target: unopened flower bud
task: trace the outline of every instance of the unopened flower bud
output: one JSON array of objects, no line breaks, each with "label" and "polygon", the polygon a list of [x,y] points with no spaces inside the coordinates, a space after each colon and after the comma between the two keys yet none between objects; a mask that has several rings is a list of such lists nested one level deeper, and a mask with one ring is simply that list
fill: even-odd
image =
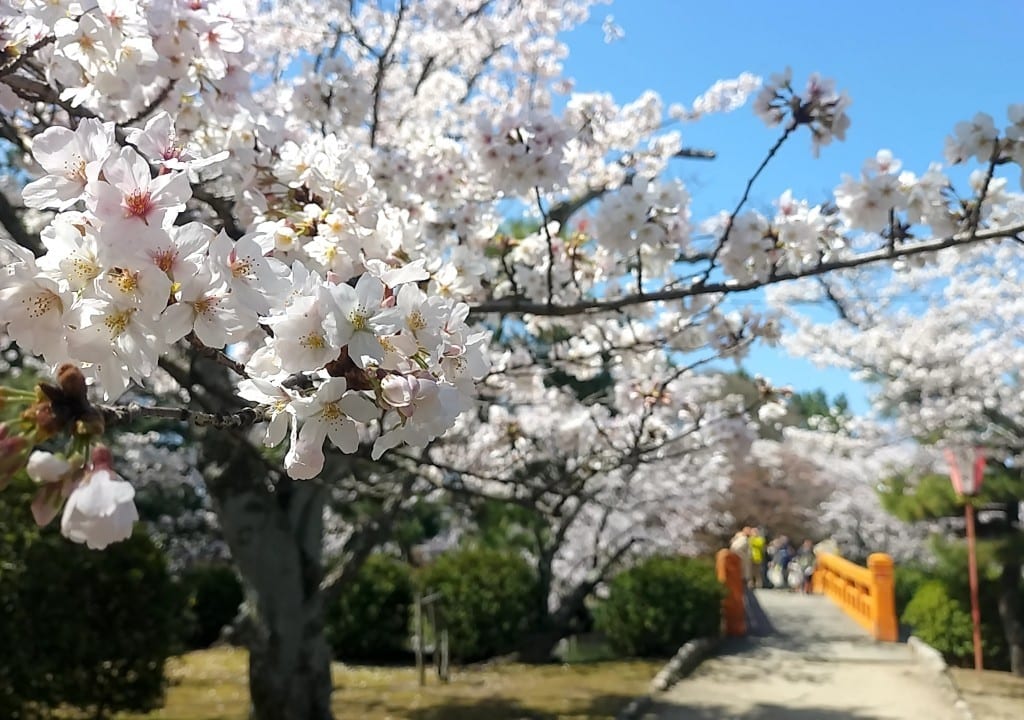
[{"label": "unopened flower bud", "polygon": [[111,470],[113,466],[113,456],[111,450],[106,445],[98,445],[92,450],[91,457],[91,462],[94,470],[103,469]]},{"label": "unopened flower bud", "polygon": [[87,387],[85,378],[80,369],[74,365],[66,363],[59,367],[57,374],[57,381],[60,388],[69,399],[73,399],[83,403],[87,403]]},{"label": "unopened flower bud", "polygon": [[57,375],[57,385],[41,382],[36,387],[36,401],[22,413],[22,419],[35,426],[34,439],[37,444],[65,432],[81,436],[99,435],[103,433],[105,425],[102,413],[88,401],[86,380],[78,367],[67,363],[60,366]]}]

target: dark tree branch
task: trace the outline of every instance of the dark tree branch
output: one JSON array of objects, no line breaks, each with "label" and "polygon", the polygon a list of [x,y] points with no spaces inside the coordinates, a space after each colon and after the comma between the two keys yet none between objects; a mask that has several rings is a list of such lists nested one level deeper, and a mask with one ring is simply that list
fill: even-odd
[{"label": "dark tree branch", "polygon": [[233,412],[220,412],[214,413],[197,411],[182,407],[144,406],[137,403],[131,403],[127,405],[98,405],[107,426],[132,424],[143,418],[151,418],[181,421],[201,427],[211,427],[220,429],[231,428],[247,428],[267,419],[264,408],[246,408]]},{"label": "dark tree branch", "polygon": [[53,35],[48,35],[38,40],[27,48],[11,62],[0,68],[0,78],[14,73],[25,63],[34,56],[35,53],[42,48],[54,42],[57,38]]},{"label": "dark tree branch", "polygon": [[611,311],[648,302],[663,302],[711,294],[743,292],[783,282],[821,275],[832,271],[860,267],[897,258],[913,257],[955,246],[961,246],[989,240],[1011,238],[1024,231],[1024,224],[973,233],[960,233],[911,245],[906,244],[894,249],[885,248],[819,264],[799,271],[774,273],[768,280],[706,282],[701,279],[687,286],[648,292],[642,295],[634,294],[606,300],[596,299],[561,305],[530,301],[521,297],[511,297],[484,301],[472,306],[471,313],[477,315],[488,313],[514,313],[547,316],[567,316]]},{"label": "dark tree branch", "polygon": [[234,215],[234,201],[230,198],[218,196],[199,186],[193,186],[193,197],[211,208],[220,220],[226,233],[233,239],[237,240],[244,235],[244,231],[240,226]]},{"label": "dark tree branch", "polygon": [[4,192],[0,191],[0,223],[15,243],[29,250],[37,257],[44,255],[45,249],[38,237],[28,232],[18,213],[17,209],[10,201]]},{"label": "dark tree branch", "polygon": [[400,491],[392,494],[387,498],[381,511],[364,526],[355,532],[346,542],[342,552],[342,558],[332,571],[326,574],[320,584],[321,599],[325,607],[329,607],[337,598],[344,588],[350,584],[354,576],[374,548],[389,538],[394,522],[401,512],[404,501],[409,497],[416,476],[409,475],[402,483]]}]

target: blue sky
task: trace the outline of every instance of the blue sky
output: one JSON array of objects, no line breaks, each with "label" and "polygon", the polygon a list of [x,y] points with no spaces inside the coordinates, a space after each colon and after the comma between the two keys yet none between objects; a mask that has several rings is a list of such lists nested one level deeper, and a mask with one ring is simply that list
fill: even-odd
[{"label": "blue sky", "polygon": [[[666,101],[688,105],[717,79],[734,77],[745,71],[766,77],[790,64],[797,84],[816,71],[831,77],[852,96],[852,124],[846,142],[824,148],[818,161],[812,157],[806,133],[785,147],[752,190],[751,207],[766,209],[785,188],[814,202],[824,199],[845,173],[858,173],[863,161],[882,148],[891,149],[909,171],[924,172],[930,162],[942,160],[943,141],[955,123],[983,110],[1004,124],[1007,105],[1024,101],[1024,3],[1019,0],[980,0],[973,2],[942,0],[862,0],[848,3],[795,1],[789,2],[660,0],[621,0],[596,8],[590,21],[566,36],[571,52],[565,64],[579,91],[610,91],[619,102],[628,102],[648,88],[657,91]],[[711,163],[693,161],[677,169],[694,194],[694,214],[699,218],[735,204],[747,179],[777,136],[777,130],[766,128],[746,106],[731,115],[710,117],[682,127],[685,145],[715,150],[719,157]],[[769,348],[758,348],[744,364],[747,370],[802,390],[823,387],[831,394],[845,392],[856,412],[867,409],[867,389],[838,369],[817,367]],[[607,46],[601,27],[605,15],[612,15],[626,36]],[[764,306],[755,295],[750,304]]]}]

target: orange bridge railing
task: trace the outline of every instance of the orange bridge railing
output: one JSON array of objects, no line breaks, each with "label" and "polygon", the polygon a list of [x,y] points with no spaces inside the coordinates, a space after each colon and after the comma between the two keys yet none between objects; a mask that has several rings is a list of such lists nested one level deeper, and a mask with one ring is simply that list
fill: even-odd
[{"label": "orange bridge railing", "polygon": [[746,620],[745,593],[746,589],[739,555],[727,549],[720,549],[716,556],[716,572],[718,579],[725,587],[725,595],[722,604],[723,633],[727,636],[732,637],[745,636],[747,631]]},{"label": "orange bridge railing", "polygon": [[894,566],[890,556],[880,553],[870,555],[866,568],[833,554],[821,553],[817,555],[817,564],[813,579],[813,590],[827,596],[870,633],[876,640],[894,642],[898,640],[898,627],[895,608],[894,589]]}]

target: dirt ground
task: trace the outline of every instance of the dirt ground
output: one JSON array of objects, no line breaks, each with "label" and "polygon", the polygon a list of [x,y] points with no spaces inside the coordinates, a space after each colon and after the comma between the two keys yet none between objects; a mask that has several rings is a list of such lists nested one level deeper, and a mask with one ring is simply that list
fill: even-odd
[{"label": "dirt ground", "polygon": [[[664,661],[631,660],[559,665],[498,664],[468,668],[453,668],[452,682],[442,685],[431,672],[426,687],[419,687],[415,668],[395,667],[347,666],[335,662],[332,674],[335,686],[331,704],[338,720],[478,720],[611,720],[635,697],[644,692]],[[166,670],[170,682],[164,707],[149,714],[120,714],[116,720],[245,720],[248,714],[247,655],[242,649],[216,648],[170,659]]]},{"label": "dirt ground", "polygon": [[1024,678],[1016,677],[1006,672],[990,671],[977,672],[969,669],[951,668],[950,671],[954,681],[971,710],[976,720],[1021,720],[1024,716]]}]

